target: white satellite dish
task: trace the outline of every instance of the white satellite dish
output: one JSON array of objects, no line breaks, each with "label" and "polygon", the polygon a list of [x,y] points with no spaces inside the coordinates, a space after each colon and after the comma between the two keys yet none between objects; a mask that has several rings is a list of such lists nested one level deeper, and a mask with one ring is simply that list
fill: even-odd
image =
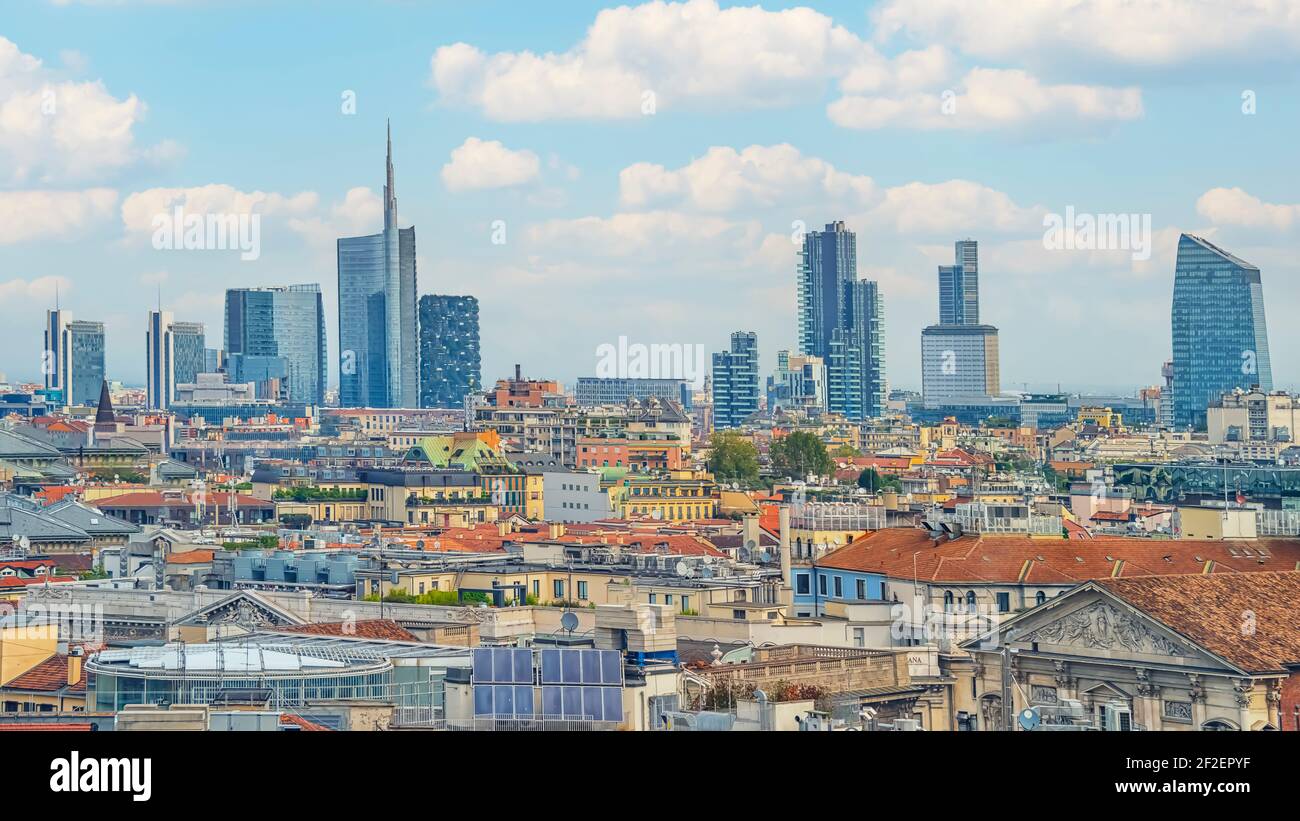
[{"label": "white satellite dish", "polygon": [[689,571],[689,565],[683,560],[679,560],[676,564],[674,568],[676,575],[685,577]]}]

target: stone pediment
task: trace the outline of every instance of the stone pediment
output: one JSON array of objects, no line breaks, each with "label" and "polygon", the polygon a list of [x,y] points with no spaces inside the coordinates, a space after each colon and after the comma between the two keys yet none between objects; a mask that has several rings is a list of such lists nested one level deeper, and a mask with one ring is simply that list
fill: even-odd
[{"label": "stone pediment", "polygon": [[223,624],[236,625],[251,631],[266,628],[302,625],[304,620],[250,591],[239,591],[202,609],[191,612],[177,622],[182,625],[203,626]]},{"label": "stone pediment", "polygon": [[1139,655],[1177,657],[1200,657],[1200,653],[1188,644],[1173,638],[1152,626],[1149,621],[1104,599],[1097,599],[1042,625],[1015,636],[1015,642],[1031,642],[1107,652],[1120,652]]}]

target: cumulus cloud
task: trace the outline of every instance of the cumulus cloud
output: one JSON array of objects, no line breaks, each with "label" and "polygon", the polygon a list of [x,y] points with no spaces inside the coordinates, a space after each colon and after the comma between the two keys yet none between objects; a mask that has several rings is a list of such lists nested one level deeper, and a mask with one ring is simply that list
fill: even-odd
[{"label": "cumulus cloud", "polygon": [[534,152],[527,150],[511,150],[498,141],[486,141],[470,136],[464,143],[452,151],[450,161],[442,167],[441,174],[444,184],[448,190],[453,192],[513,187],[533,182],[539,178],[541,163],[539,158]]},{"label": "cumulus cloud", "polygon": [[1295,3],[1270,0],[1034,0],[888,0],[872,13],[877,38],[884,41],[900,33],[925,42],[941,41],[972,57],[992,60],[1049,62],[1072,56],[1128,67],[1173,66],[1222,58],[1293,59],[1300,44],[1300,8]]},{"label": "cumulus cloud", "polygon": [[111,220],[118,198],[117,191],[105,188],[97,188],[81,191],[24,191],[0,192],[0,246],[47,238],[71,239],[96,224]]},{"label": "cumulus cloud", "polygon": [[175,208],[181,208],[186,215],[227,215],[258,214],[291,217],[309,215],[318,207],[318,195],[314,192],[301,192],[290,195],[259,191],[245,192],[225,184],[210,184],[202,186],[179,188],[152,188],[129,195],[122,204],[121,213],[124,227],[128,233],[153,232],[155,216],[172,214]]},{"label": "cumulus cloud", "polygon": [[870,42],[808,7],[769,12],[757,6],[721,9],[714,0],[690,0],[682,3],[653,2],[601,11],[579,44],[562,53],[502,52],[490,54],[464,42],[441,47],[432,56],[430,81],[445,102],[479,108],[488,118],[500,121],[536,121],[554,119],[627,119],[679,108],[718,110],[772,107],[808,102],[837,84],[842,96],[829,110],[833,122],[849,127],[992,128],[1017,126],[1036,118],[1088,121],[1126,119],[1142,115],[1138,91],[1079,85],[1044,85],[1020,71],[971,70],[961,82],[960,117],[942,117],[939,102],[960,72],[948,49],[936,44],[886,57]]},{"label": "cumulus cloud", "polygon": [[29,301],[41,303],[52,303],[56,294],[65,295],[72,289],[72,283],[64,276],[43,276],[30,279],[16,278],[0,281],[0,304],[22,301]]},{"label": "cumulus cloud", "polygon": [[1274,204],[1265,202],[1238,187],[1229,189],[1220,187],[1209,190],[1199,197],[1196,204],[1197,213],[1218,225],[1268,229],[1285,232],[1300,223],[1300,204]]},{"label": "cumulus cloud", "polygon": [[23,53],[15,43],[0,36],[0,167],[8,168],[8,181],[15,184],[54,183],[102,178],[140,161],[173,157],[180,150],[170,142],[143,148],[136,144],[134,129],[146,113],[145,104],[133,94],[120,99],[109,92],[102,81],[76,81],[45,67],[37,57]]},{"label": "cumulus cloud", "polygon": [[638,163],[623,169],[619,176],[620,203],[626,207],[637,208],[675,202],[708,211],[729,211],[741,206],[768,207],[819,201],[828,206],[836,202],[857,205],[870,201],[876,194],[876,186],[870,178],[840,171],[824,160],[806,156],[788,143],[771,146],[752,145],[739,151],[731,147],[713,146],[703,156],[676,170],[670,170],[659,164]]},{"label": "cumulus cloud", "polygon": [[840,126],[861,129],[908,127],[920,129],[959,129],[982,130],[1018,127],[1034,123],[1049,124],[1054,127],[1104,126],[1114,122],[1141,118],[1143,111],[1141,90],[1135,87],[1119,88],[1073,84],[1048,85],[1019,69],[980,69],[971,70],[954,89],[910,93],[901,96],[881,95],[846,95],[827,106],[830,119]]}]

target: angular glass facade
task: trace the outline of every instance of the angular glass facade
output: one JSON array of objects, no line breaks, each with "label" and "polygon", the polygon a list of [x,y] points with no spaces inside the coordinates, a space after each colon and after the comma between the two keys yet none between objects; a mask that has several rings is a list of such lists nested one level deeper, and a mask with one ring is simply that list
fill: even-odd
[{"label": "angular glass facade", "polygon": [[1235,388],[1272,390],[1271,365],[1259,269],[1199,237],[1183,234],[1179,240],[1172,307],[1172,347],[1173,425],[1178,428],[1206,428],[1207,407]]},{"label": "angular glass facade", "polygon": [[337,240],[339,296],[340,374],[340,405],[346,407],[414,408],[418,406],[420,376],[417,325],[415,228],[398,229],[390,136],[388,143],[387,171],[383,233]]},{"label": "angular glass facade", "polygon": [[453,408],[462,406],[466,394],[481,387],[481,373],[478,300],[471,296],[426,295],[419,300],[421,390],[420,405],[426,408]]},{"label": "angular glass facade", "polygon": [[47,312],[46,326],[44,334],[45,351],[42,360],[45,388],[64,405],[94,406],[98,399],[102,383],[105,377],[105,349],[104,326],[101,322],[75,321],[70,312],[56,308]]},{"label": "angular glass facade", "polygon": [[324,398],[327,361],[323,303],[319,286],[311,284],[271,288],[231,289],[226,292],[225,331],[225,350],[227,366],[232,382],[257,382],[270,378],[282,378],[287,401],[309,405],[321,405]]},{"label": "angular glass facade", "polygon": [[940,310],[939,323],[943,325],[961,324],[966,325],[978,325],[979,319],[978,244],[973,240],[962,240],[955,243],[955,265],[938,267]]}]

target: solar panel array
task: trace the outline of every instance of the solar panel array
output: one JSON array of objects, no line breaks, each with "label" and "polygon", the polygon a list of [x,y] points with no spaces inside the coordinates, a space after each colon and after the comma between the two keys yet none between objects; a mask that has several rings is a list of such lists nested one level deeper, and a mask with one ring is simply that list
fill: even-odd
[{"label": "solar panel array", "polygon": [[[623,660],[619,651],[576,649],[555,649],[477,648],[473,652],[474,711],[476,716],[622,721]],[[533,694],[540,683],[540,704]]]}]

